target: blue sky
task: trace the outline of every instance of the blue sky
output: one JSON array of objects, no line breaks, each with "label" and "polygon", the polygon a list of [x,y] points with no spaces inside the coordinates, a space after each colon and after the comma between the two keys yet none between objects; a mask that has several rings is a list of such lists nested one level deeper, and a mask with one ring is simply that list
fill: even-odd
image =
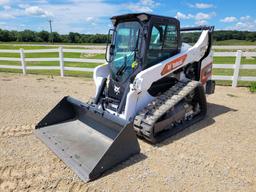
[{"label": "blue sky", "polygon": [[69,33],[70,31],[84,33],[106,33],[111,26],[109,18],[114,15],[135,12],[146,12],[179,18],[182,26],[209,25],[215,25],[216,30],[225,29],[256,31],[256,0],[250,0],[237,1],[233,0],[204,0],[200,1],[194,0],[183,0],[179,1],[175,0],[96,0],[15,0],[0,0],[0,28],[11,30],[20,30],[29,29],[37,31],[45,30],[49,30],[49,19],[53,20],[53,30],[63,34]]}]

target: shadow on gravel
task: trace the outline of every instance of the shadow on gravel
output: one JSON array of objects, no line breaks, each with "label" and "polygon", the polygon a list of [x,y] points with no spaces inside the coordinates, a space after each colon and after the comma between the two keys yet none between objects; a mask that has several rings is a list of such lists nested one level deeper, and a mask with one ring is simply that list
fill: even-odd
[{"label": "shadow on gravel", "polygon": [[161,143],[157,144],[158,148],[159,147],[166,145],[167,145],[188,135],[195,132],[207,127],[215,123],[214,117],[230,112],[235,112],[238,110],[221,105],[210,103],[207,104],[208,109],[206,117],[201,121],[193,125],[182,131],[176,135],[172,136],[171,138],[167,139]]},{"label": "shadow on gravel", "polygon": [[[156,146],[159,147],[166,145],[167,145],[190,134],[200,130],[214,123],[215,123],[214,117],[230,112],[235,112],[238,110],[224,106],[216,104],[210,103],[208,103],[208,111],[206,117],[201,121],[192,126],[191,126],[177,134],[162,142],[157,144]],[[131,157],[131,158],[115,167],[106,172],[101,176],[104,177],[115,172],[117,172],[121,170],[137,163],[146,159],[148,157],[147,156],[141,153],[139,154]],[[148,141],[142,140],[146,143]]]},{"label": "shadow on gravel", "polygon": [[[205,118],[201,121],[192,126],[191,126],[174,136],[156,145],[157,147],[161,147],[162,146],[167,145],[190,134],[200,130],[214,123],[215,123],[214,117],[233,111],[234,112],[238,110],[230,108],[224,106],[211,103],[208,103],[208,112]],[[140,162],[146,159],[148,157],[147,156],[141,153],[140,154],[133,156],[129,159],[120,164],[104,173],[101,177],[104,177],[113,173],[116,172]],[[148,141],[142,140],[146,143]]]}]

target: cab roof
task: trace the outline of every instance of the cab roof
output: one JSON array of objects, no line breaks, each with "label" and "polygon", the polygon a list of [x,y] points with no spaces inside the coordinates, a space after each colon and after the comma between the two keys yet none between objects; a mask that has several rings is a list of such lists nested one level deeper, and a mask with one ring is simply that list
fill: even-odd
[{"label": "cab roof", "polygon": [[142,12],[143,13],[135,13],[119,15],[111,17],[112,22],[114,21],[118,21],[114,23],[119,23],[121,21],[133,20],[137,19],[145,21],[152,19],[163,20],[171,20],[176,22],[179,23],[179,20],[173,17],[162,16],[158,15],[151,14]]}]

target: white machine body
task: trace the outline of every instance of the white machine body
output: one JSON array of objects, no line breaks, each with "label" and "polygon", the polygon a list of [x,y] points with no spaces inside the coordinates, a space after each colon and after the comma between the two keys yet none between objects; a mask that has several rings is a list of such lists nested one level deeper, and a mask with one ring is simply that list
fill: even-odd
[{"label": "white machine body", "polygon": [[[152,83],[166,76],[171,74],[175,71],[189,64],[194,62],[198,62],[204,55],[208,47],[208,30],[203,30],[197,42],[192,46],[183,42],[180,53],[157,64],[147,69],[142,71],[136,75],[134,82],[130,86],[130,90],[127,95],[126,99],[125,110],[120,114],[107,108],[107,111],[110,113],[116,115],[125,120],[129,120],[133,119],[138,112],[145,107],[148,103],[154,99],[147,91],[151,87]],[[105,64],[95,68],[93,77],[96,87],[96,96],[98,92],[103,79],[108,77],[110,72],[107,64]],[[202,75],[200,80],[204,85],[207,80],[211,78],[212,63],[213,61],[212,52],[207,57],[202,60],[201,65],[201,69]],[[177,79],[183,81],[181,80],[186,80],[186,76],[181,73]]]}]

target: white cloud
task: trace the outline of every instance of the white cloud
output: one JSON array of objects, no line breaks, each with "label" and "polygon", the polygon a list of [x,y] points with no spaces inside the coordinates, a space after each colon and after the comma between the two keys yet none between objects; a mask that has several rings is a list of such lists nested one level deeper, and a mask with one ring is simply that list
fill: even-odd
[{"label": "white cloud", "polygon": [[256,31],[256,20],[252,18],[253,17],[246,15],[248,16],[243,16],[238,19],[237,18],[237,22],[234,26],[230,26],[225,29],[231,30],[235,30],[248,31]]},{"label": "white cloud", "polygon": [[[13,7],[10,6],[13,4],[5,4],[7,5],[2,5],[3,10],[0,11],[0,19],[5,20],[18,18],[16,17],[21,16],[25,15],[24,10],[23,10],[19,8]],[[0,0],[2,4],[4,2]],[[7,2],[6,0],[5,2]]]},{"label": "white cloud", "polygon": [[230,23],[238,21],[237,20],[237,18],[233,16],[228,16],[230,17],[226,17],[220,20],[221,22],[226,23]]},{"label": "white cloud", "polygon": [[215,15],[216,17],[216,13],[215,12],[209,13],[204,13],[200,12],[194,15],[190,14],[186,14],[179,12],[177,12],[175,18],[180,19],[180,20],[183,19],[194,19],[199,22],[196,23],[203,23],[201,24],[205,23],[205,21],[210,19],[214,17]]},{"label": "white cloud", "polygon": [[244,22],[252,20],[251,16],[247,16],[249,15],[240,17],[241,22],[242,21],[246,21]]},{"label": "white cloud", "polygon": [[194,23],[197,25],[205,25],[209,23],[205,20],[199,20]]},{"label": "white cloud", "polygon": [[6,6],[3,6],[4,10],[10,10],[11,8],[12,7],[8,5],[4,5]]},{"label": "white cloud", "polygon": [[196,25],[205,25],[209,23],[206,21],[214,17],[215,15],[216,17],[216,13],[215,12],[209,13],[204,13],[198,12],[200,13],[197,13],[194,17],[196,21],[195,22]]},{"label": "white cloud", "polygon": [[48,3],[48,0],[36,0],[36,3],[41,4]]},{"label": "white cloud", "polygon": [[204,9],[211,8],[215,6],[213,4],[205,3],[196,3],[194,4],[188,4],[189,6],[193,8]]},{"label": "white cloud", "polygon": [[213,7],[213,4],[201,3],[196,3],[195,6],[196,8],[203,9],[209,8]]},{"label": "white cloud", "polygon": [[250,16],[242,16],[244,17],[240,17],[240,21],[236,23],[235,27],[233,28],[237,30],[250,31],[255,31],[256,29],[256,20],[255,20]]},{"label": "white cloud", "polygon": [[149,12],[147,13],[152,12],[154,11],[150,8],[151,7],[136,5],[138,4],[129,3],[131,4],[127,4],[127,8],[132,11],[135,12]]},{"label": "white cloud", "polygon": [[190,14],[186,14],[179,12],[177,12],[175,18],[182,20],[183,18],[183,20],[188,19],[193,19],[195,20],[195,24],[198,25],[205,25],[209,23],[206,21],[216,16],[216,13],[215,12],[209,13],[204,13],[200,12],[194,15]]},{"label": "white cloud", "polygon": [[94,18],[92,17],[87,17],[84,19],[88,22],[92,21]]},{"label": "white cloud", "polygon": [[[58,32],[61,34],[65,34],[71,31],[83,33],[107,33],[109,27],[107,25],[111,23],[109,19],[111,16],[120,14],[123,10],[125,8],[121,6],[124,4],[117,4],[106,3],[101,0],[93,0],[87,1],[77,0],[73,0],[72,2],[60,4],[43,4],[39,6],[43,9],[55,14],[52,16],[53,24],[53,30]],[[43,25],[48,28],[48,24],[40,24]]]},{"label": "white cloud", "polygon": [[96,26],[97,24],[97,19],[96,19],[92,17],[86,17],[85,20],[86,22],[92,24],[90,25]]},{"label": "white cloud", "polygon": [[15,15],[14,15],[10,13],[4,12],[0,12],[0,19],[11,19],[15,18]]},{"label": "white cloud", "polygon": [[157,7],[158,5],[159,7],[159,3],[155,2],[157,1],[151,0],[139,0],[139,2],[135,3],[128,3],[123,5],[125,6],[130,10],[134,12],[153,12],[153,9]]},{"label": "white cloud", "polygon": [[18,4],[18,7],[22,9],[24,9],[30,6],[28,5],[30,4]]},{"label": "white cloud", "polygon": [[141,4],[147,6],[154,7],[159,5],[159,3],[158,3],[153,0],[140,0]]},{"label": "white cloud", "polygon": [[254,21],[250,22],[239,22],[232,28],[236,30],[247,31],[255,31],[256,29],[256,22]]},{"label": "white cloud", "polygon": [[216,13],[215,12],[209,13],[204,13],[200,12],[196,14],[195,17],[196,20],[206,20],[210,19],[215,16],[216,16]]},{"label": "white cloud", "polygon": [[184,14],[180,12],[177,12],[175,18],[180,19],[190,19],[194,17],[192,14]]},{"label": "white cloud", "polygon": [[31,6],[26,8],[25,9],[25,13],[29,15],[38,16],[46,17],[53,16],[53,15],[52,13],[41,8],[37,6]]},{"label": "white cloud", "polygon": [[0,0],[0,5],[4,5],[9,4],[10,1],[8,0]]}]

